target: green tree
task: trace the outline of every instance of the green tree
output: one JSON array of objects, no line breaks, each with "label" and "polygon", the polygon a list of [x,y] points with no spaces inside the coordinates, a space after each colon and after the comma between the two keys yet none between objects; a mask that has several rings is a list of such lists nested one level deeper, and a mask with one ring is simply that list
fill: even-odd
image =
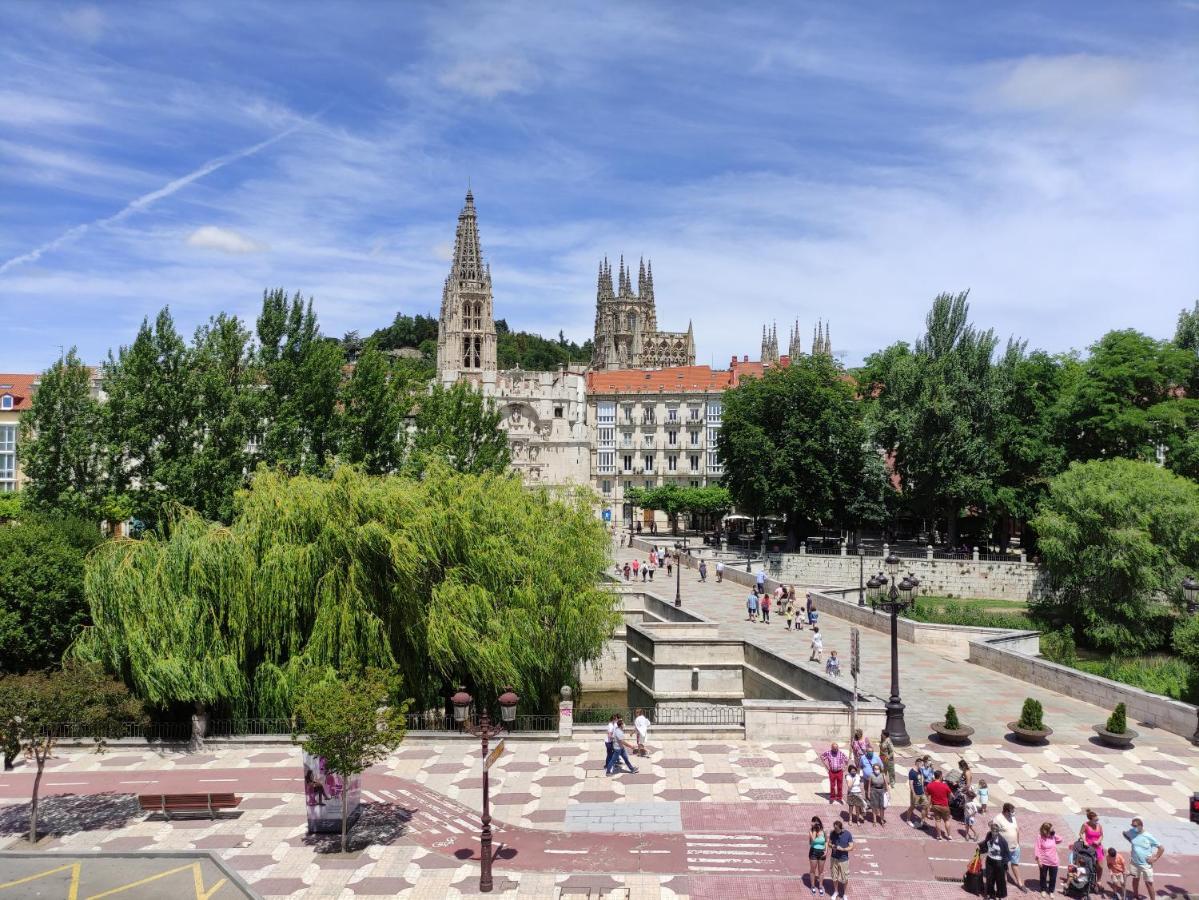
[{"label": "green tree", "polygon": [[414,434],[411,439],[406,468],[411,473],[422,473],[434,459],[440,459],[456,471],[473,474],[506,472],[510,462],[510,450],[506,434],[499,427],[501,415],[492,402],[468,384],[460,382],[450,387],[434,385],[427,394],[417,399]]},{"label": "green tree", "polygon": [[863,466],[862,410],[844,373],[826,356],[804,356],[784,369],[770,369],[760,378],[747,379],[724,393],[723,425],[717,442],[725,471],[723,481],[740,510],[756,515],[775,513],[786,514],[789,544],[795,545],[807,524],[832,521],[844,516]]},{"label": "green tree", "polygon": [[143,721],[145,717],[140,703],[133,699],[123,685],[93,666],[71,666],[55,673],[0,676],[0,722],[4,731],[0,740],[6,747],[13,742],[36,767],[31,796],[29,832],[29,842],[37,842],[40,786],[46,762],[52,758],[59,739],[64,736],[95,738],[97,753],[103,749],[105,737],[128,724]]},{"label": "green tree", "polygon": [[992,361],[997,342],[992,330],[978,331],[969,321],[968,292],[937,295],[926,319],[926,331],[910,355],[896,348],[872,359],[870,369],[877,406],[874,414],[876,438],[882,447],[894,453],[895,467],[901,476],[905,497],[919,513],[946,519],[948,544],[957,544],[959,515],[966,506],[988,506],[993,498],[996,476],[1001,467],[996,440],[998,412],[1005,401],[1000,380],[996,378]]},{"label": "green tree", "polygon": [[579,663],[596,658],[618,620],[611,595],[597,587],[597,577],[608,565],[608,537],[583,496],[558,498],[525,490],[513,476],[460,474],[435,461],[420,479],[368,476],[351,467],[338,467],[330,480],[259,470],[229,527],[208,524],[187,510],[178,512],[165,537],[104,543],[89,555],[84,582],[92,621],[69,651],[69,657],[98,662],[123,675],[136,694],[155,706],[200,702],[240,716],[287,716],[295,689],[309,671],[372,666],[397,671],[424,708],[439,707],[458,685],[467,685],[477,696],[494,698],[505,683],[548,710],[560,685],[574,683]]},{"label": "green tree", "polygon": [[1193,354],[1199,355],[1199,300],[1195,300],[1193,308],[1181,310],[1178,317],[1175,335],[1173,342],[1175,346],[1189,351]]},{"label": "green tree", "polygon": [[862,467],[846,508],[846,522],[859,532],[866,526],[882,526],[893,518],[898,506],[898,494],[893,485],[882,455],[873,451],[866,451],[862,457]]},{"label": "green tree", "polygon": [[252,365],[250,334],[237,318],[222,313],[197,330],[188,363],[189,395],[195,404],[191,416],[194,423],[192,454],[186,465],[187,477],[174,498],[195,509],[206,518],[226,522],[232,519],[235,493],[246,486],[255,461],[250,451],[251,441],[257,431],[258,387]]},{"label": "green tree", "polygon": [[24,473],[29,480],[22,503],[29,508],[86,515],[95,513],[105,490],[105,468],[103,464],[100,406],[91,391],[91,372],[79,359],[73,346],[70,351],[44,373],[27,412],[22,415],[18,448]]},{"label": "green tree", "polygon": [[408,701],[397,703],[399,688],[398,679],[389,679],[379,669],[368,669],[342,678],[325,676],[308,682],[298,694],[296,712],[303,725],[304,737],[292,736],[309,755],[323,759],[327,771],[341,776],[343,787],[341,810],[341,852],[348,852],[348,805],[345,794],[351,779],[360,775],[373,764],[383,761],[404,740]]},{"label": "green tree", "polygon": [[322,338],[311,301],[298,294],[291,298],[281,289],[264,292],[262,308],[256,327],[259,343],[257,364],[263,381],[258,419],[266,426],[261,442],[263,458],[271,465],[282,466],[287,472],[319,474],[326,471],[336,447],[337,405],[344,357],[340,343]]},{"label": "green tree", "polygon": [[339,457],[346,461],[361,465],[368,474],[384,474],[397,471],[402,463],[405,446],[405,417],[413,402],[413,397],[403,376],[372,341],[365,345],[351,376],[342,387]]},{"label": "green tree", "polygon": [[18,672],[59,666],[63,653],[88,619],[83,591],[84,559],[88,551],[102,540],[96,524],[85,521],[32,515],[8,527],[0,527],[0,671]]},{"label": "green tree", "polygon": [[109,399],[103,406],[111,491],[131,497],[137,516],[152,523],[159,520],[165,504],[182,499],[187,503],[193,486],[192,455],[195,449],[195,400],[189,349],[176,330],[168,308],[162,309],[152,325],[144,319],[132,344],[110,355],[104,367],[103,384]]},{"label": "green tree", "polygon": [[1073,626],[1091,645],[1105,652],[1135,654],[1156,647],[1165,637],[1162,611],[1154,608],[1158,594],[1177,598],[1182,577],[1199,566],[1199,484],[1150,463],[1120,459],[1073,464],[1050,482],[1049,492],[1033,522],[1052,591],[1051,597],[1035,604],[1037,613],[1051,621]]}]

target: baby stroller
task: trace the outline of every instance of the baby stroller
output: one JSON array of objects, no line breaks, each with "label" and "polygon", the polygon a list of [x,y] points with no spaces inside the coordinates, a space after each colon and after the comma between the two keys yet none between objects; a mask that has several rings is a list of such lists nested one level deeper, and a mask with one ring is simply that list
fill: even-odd
[{"label": "baby stroller", "polygon": [[1098,858],[1095,850],[1081,841],[1077,841],[1072,848],[1072,862],[1067,868],[1064,890],[1066,896],[1074,898],[1090,898],[1092,893],[1099,890],[1098,877]]},{"label": "baby stroller", "polygon": [[944,776],[945,781],[951,789],[949,804],[950,814],[955,820],[964,821],[965,807],[967,801],[966,792],[964,788],[964,780],[959,773],[951,773]]}]

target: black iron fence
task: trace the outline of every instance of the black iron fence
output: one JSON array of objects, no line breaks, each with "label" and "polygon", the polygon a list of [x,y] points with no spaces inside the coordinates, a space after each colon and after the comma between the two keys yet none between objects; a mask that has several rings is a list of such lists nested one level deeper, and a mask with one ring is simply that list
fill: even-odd
[{"label": "black iron fence", "polygon": [[[744,709],[740,706],[718,705],[676,706],[645,708],[645,714],[652,724],[663,725],[706,725],[711,726],[724,725],[739,726],[744,725]],[[580,706],[575,708],[573,718],[575,725],[606,724],[614,714],[620,716],[630,726],[637,711],[634,707]]]},{"label": "black iron fence", "polygon": [[[409,732],[428,732],[452,734],[464,731],[452,715],[439,710],[422,712],[408,713],[406,717],[406,725]],[[518,714],[512,723],[504,723],[504,727],[511,733],[541,733],[558,731],[558,714]],[[477,714],[472,710],[469,721],[477,721]]]}]

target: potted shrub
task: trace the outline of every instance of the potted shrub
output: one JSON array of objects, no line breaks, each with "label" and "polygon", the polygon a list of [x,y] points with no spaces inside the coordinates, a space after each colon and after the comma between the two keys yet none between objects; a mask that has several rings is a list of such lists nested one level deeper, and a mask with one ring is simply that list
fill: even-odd
[{"label": "potted shrub", "polygon": [[1043,719],[1043,709],[1041,703],[1031,698],[1026,698],[1024,702],[1019,720],[1008,724],[1009,729],[1020,741],[1028,743],[1039,743],[1044,741],[1053,733],[1052,729],[1045,725]]},{"label": "potted shrub", "polygon": [[974,732],[974,728],[961,724],[955,709],[953,705],[948,705],[943,722],[934,722],[930,726],[940,740],[949,744],[962,744],[968,741]]},{"label": "potted shrub", "polygon": [[1135,731],[1127,728],[1126,717],[1126,707],[1124,703],[1118,703],[1105,725],[1092,726],[1100,741],[1109,746],[1125,750],[1139,734]]}]

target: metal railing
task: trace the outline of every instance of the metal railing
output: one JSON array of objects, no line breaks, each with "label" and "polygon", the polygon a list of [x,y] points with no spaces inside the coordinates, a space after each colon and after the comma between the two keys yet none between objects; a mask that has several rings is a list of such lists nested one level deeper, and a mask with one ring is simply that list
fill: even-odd
[{"label": "metal railing", "polygon": [[[740,706],[709,705],[705,706],[689,706],[645,708],[645,714],[652,724],[663,725],[744,725],[744,708]],[[603,706],[592,707],[583,706],[574,708],[573,721],[576,725],[606,724],[614,714],[620,716],[630,725],[636,713],[636,708]]]},{"label": "metal railing", "polygon": [[[444,711],[432,710],[427,712],[411,713],[406,714],[406,725],[409,732],[428,732],[449,734],[462,732],[462,727],[454,718],[452,714],[447,715]],[[512,733],[541,733],[558,731],[558,714],[518,714],[513,722],[505,724],[505,728]],[[469,721],[477,721],[477,713],[473,709],[469,716]]]}]

